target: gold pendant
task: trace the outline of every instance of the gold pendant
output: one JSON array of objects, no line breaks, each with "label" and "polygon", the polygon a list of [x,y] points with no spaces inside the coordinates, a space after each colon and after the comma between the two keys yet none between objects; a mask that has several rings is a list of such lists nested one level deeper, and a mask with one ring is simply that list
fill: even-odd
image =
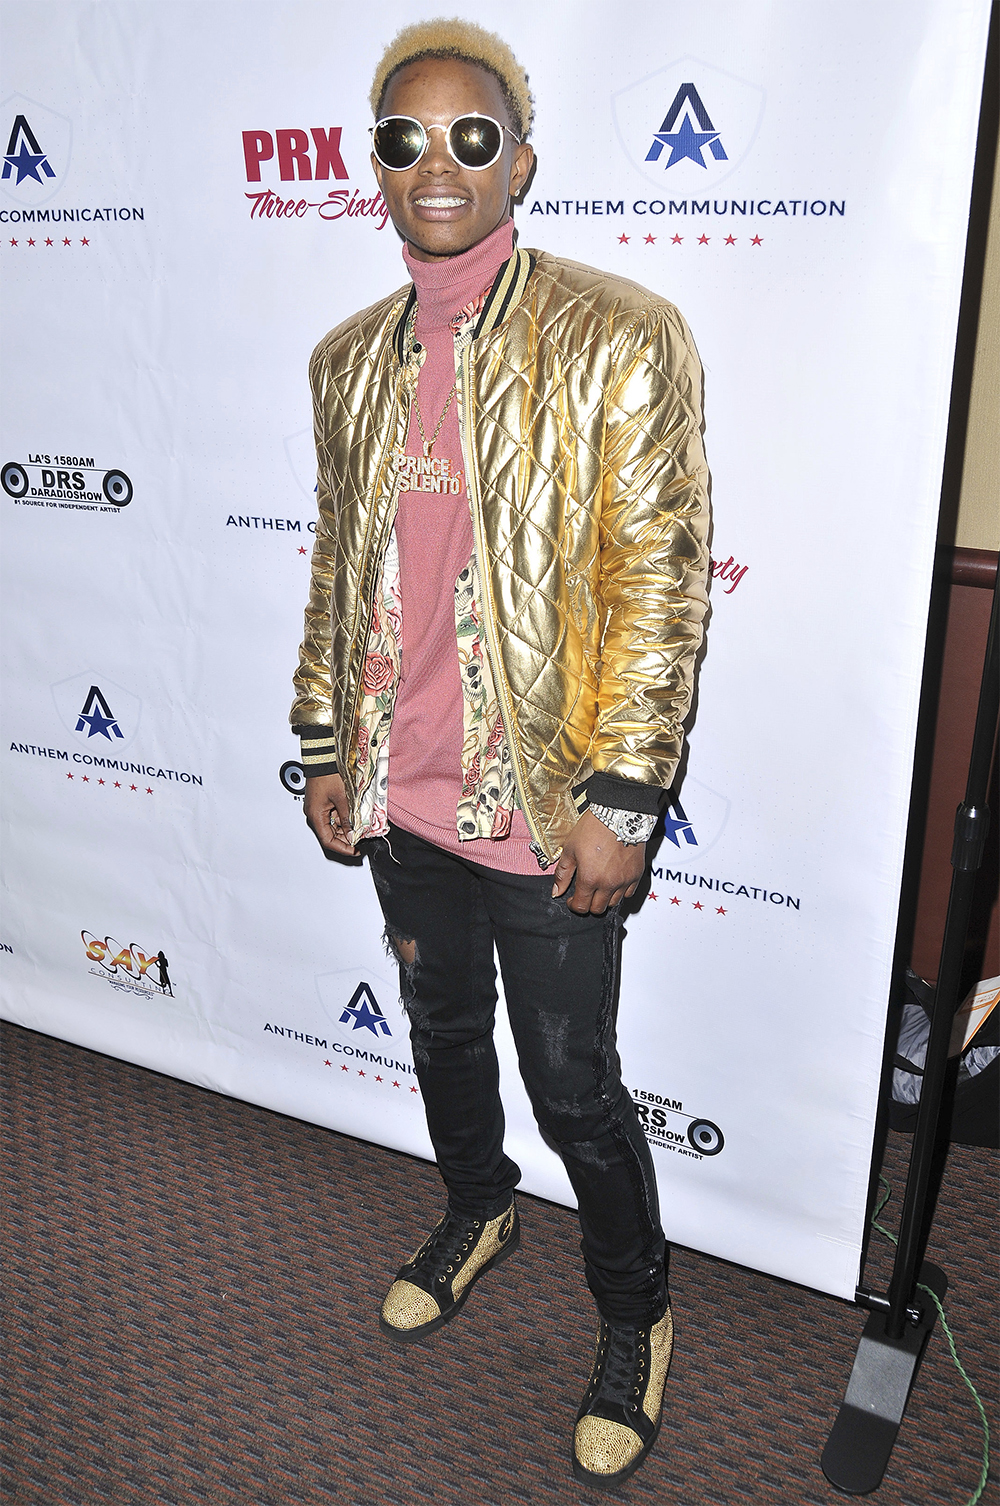
[{"label": "gold pendant", "polygon": [[462,472],[452,472],[451,460],[447,457],[435,458],[431,453],[432,441],[424,441],[422,456],[408,455],[400,446],[394,450],[394,465],[397,486],[400,491],[415,491],[428,493],[458,495],[464,489],[464,477]]}]

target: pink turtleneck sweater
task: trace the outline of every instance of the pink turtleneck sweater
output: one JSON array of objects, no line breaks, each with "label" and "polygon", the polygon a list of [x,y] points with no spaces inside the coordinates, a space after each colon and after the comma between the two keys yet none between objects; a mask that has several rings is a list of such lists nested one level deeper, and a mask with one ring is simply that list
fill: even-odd
[{"label": "pink turtleneck sweater", "polygon": [[[461,759],[463,736],[463,697],[458,660],[454,600],[455,582],[473,554],[474,542],[457,413],[457,397],[452,397],[431,454],[450,460],[452,475],[462,475],[462,489],[453,495],[405,491],[400,497],[395,529],[399,553],[403,624],[401,670],[390,735],[388,805],[389,822],[442,848],[492,868],[538,877],[541,871],[529,848],[530,834],[520,809],[514,811],[510,836],[497,840],[485,838],[459,842],[455,814],[461,791]],[[434,434],[456,377],[452,318],[486,291],[513,250],[513,222],[508,220],[475,247],[451,259],[430,263],[414,260],[404,245],[404,260],[415,284],[418,302],[414,337],[427,351],[418,381],[417,400],[428,440]],[[409,455],[422,455],[422,437],[413,408],[406,449]]]}]

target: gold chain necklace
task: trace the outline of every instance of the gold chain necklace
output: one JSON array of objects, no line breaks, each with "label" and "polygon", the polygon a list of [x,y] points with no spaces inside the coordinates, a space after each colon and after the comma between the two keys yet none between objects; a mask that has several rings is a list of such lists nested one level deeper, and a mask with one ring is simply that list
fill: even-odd
[{"label": "gold chain necklace", "polygon": [[430,457],[432,448],[438,437],[451,404],[457,392],[457,379],[449,393],[436,427],[430,439],[427,438],[420,410],[418,397],[415,388],[413,399],[417,422],[423,445],[424,457]]}]

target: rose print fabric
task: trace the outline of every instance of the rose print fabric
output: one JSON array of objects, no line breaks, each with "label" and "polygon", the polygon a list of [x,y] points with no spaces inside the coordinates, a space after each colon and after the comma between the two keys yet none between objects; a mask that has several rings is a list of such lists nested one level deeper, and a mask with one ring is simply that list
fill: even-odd
[{"label": "rose print fabric", "polygon": [[[501,839],[509,835],[517,797],[514,777],[481,622],[481,592],[475,551],[454,584],[454,611],[463,711],[461,767],[455,818],[459,841],[481,838]],[[400,672],[403,623],[398,549],[394,530],[386,553],[382,582],[367,642],[356,768],[358,803],[357,839],[385,834],[388,829],[389,736]],[[451,319],[457,378],[462,354],[487,297],[489,287]],[[404,380],[412,396],[425,352],[413,352],[413,314],[405,336],[409,356]],[[397,493],[405,487],[405,478],[398,477]]]},{"label": "rose print fabric", "polygon": [[374,609],[364,667],[355,779],[359,799],[356,825],[362,837],[382,836],[388,829],[387,806],[389,735],[399,674],[402,619],[399,586],[398,554],[394,532],[387,550],[380,595]]}]

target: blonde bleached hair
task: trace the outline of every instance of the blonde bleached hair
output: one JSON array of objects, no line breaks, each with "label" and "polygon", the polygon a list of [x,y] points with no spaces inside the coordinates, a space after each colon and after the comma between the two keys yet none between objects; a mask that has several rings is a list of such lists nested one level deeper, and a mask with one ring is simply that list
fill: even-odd
[{"label": "blonde bleached hair", "polygon": [[455,59],[476,65],[491,73],[500,84],[515,132],[523,142],[530,132],[533,116],[533,103],[526,72],[502,38],[472,22],[457,18],[435,19],[414,23],[402,29],[385,50],[375,72],[369,97],[373,114],[378,118],[386,90],[393,76],[406,65],[427,58]]}]

